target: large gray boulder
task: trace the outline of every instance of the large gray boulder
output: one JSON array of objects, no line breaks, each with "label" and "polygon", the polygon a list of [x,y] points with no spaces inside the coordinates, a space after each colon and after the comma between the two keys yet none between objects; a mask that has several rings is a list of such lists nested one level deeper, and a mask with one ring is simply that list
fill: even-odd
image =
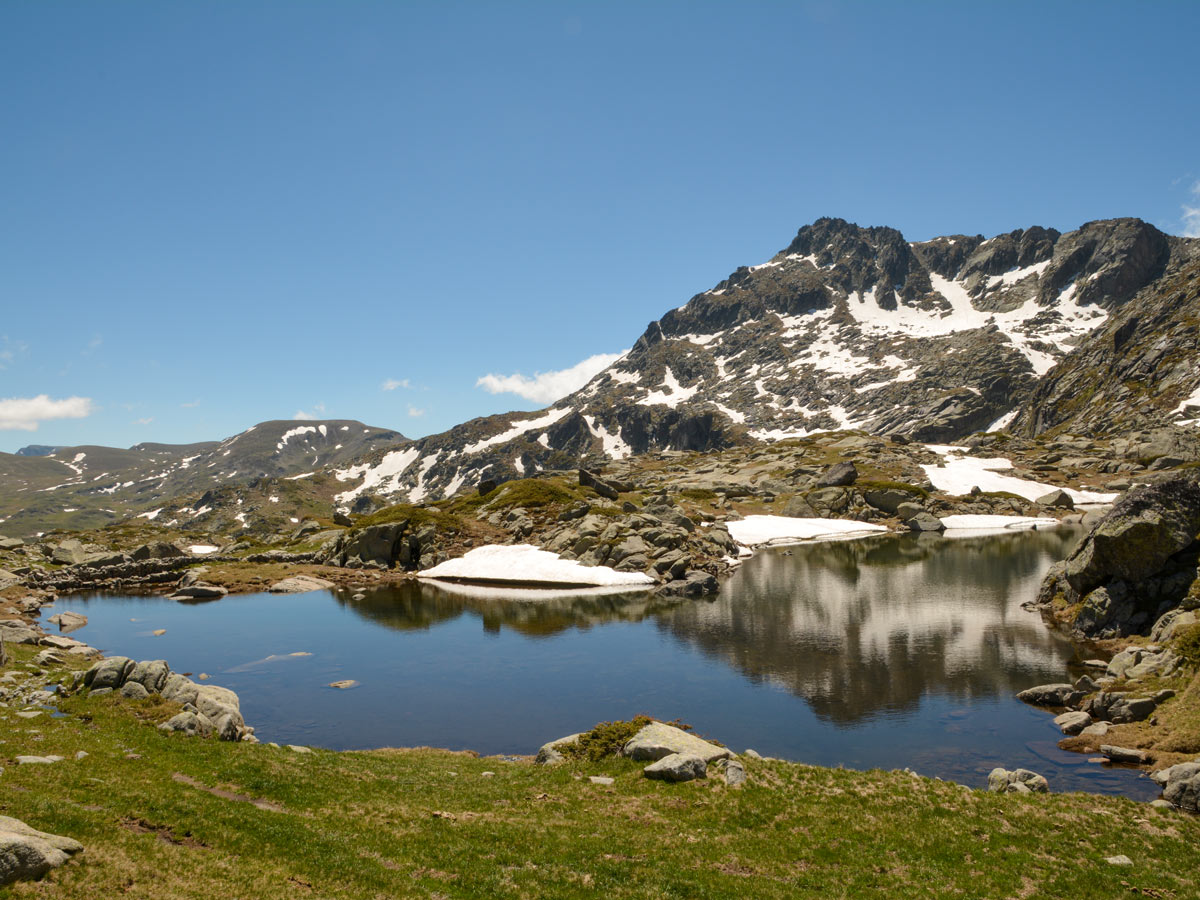
[{"label": "large gray boulder", "polygon": [[1134,488],[1123,496],[1069,558],[1066,564],[1065,579],[1080,596],[1111,581],[1139,582],[1157,573],[1171,556],[1193,543],[1200,532],[1200,480],[1196,474],[1187,474],[1151,485]]},{"label": "large gray boulder", "polygon": [[817,480],[816,487],[820,488],[851,485],[858,479],[858,472],[854,463],[850,461],[844,461],[835,464],[825,471]]},{"label": "large gray boulder", "polygon": [[83,850],[82,844],[70,838],[36,830],[19,820],[6,816],[0,816],[0,886],[20,880],[34,880],[42,877],[52,869],[66,863],[71,856]]},{"label": "large gray boulder", "polygon": [[1049,791],[1047,779],[1043,776],[1026,769],[1019,769],[1011,771],[998,767],[991,771],[988,777],[988,790],[992,792],[1011,793],[1045,793]]},{"label": "large gray boulder", "polygon": [[1029,688],[1018,693],[1017,698],[1025,702],[1036,705],[1051,706],[1071,706],[1083,699],[1084,694],[1069,683],[1054,683],[1041,685]]},{"label": "large gray boulder", "polygon": [[169,665],[163,660],[147,660],[136,663],[126,678],[126,683],[138,683],[149,693],[160,693],[170,674]]},{"label": "large gray boulder", "polygon": [[576,744],[583,733],[577,733],[554,740],[541,746],[535,758],[535,764],[546,765],[555,765],[566,761],[561,752],[563,748]]},{"label": "large gray boulder", "polygon": [[106,688],[111,689],[119,689],[135,666],[135,661],[126,657],[116,656],[104,659],[96,663],[84,673],[83,684],[94,691]]},{"label": "large gray boulder", "polygon": [[707,764],[705,760],[697,755],[689,753],[672,753],[643,768],[644,777],[678,783],[707,777]]},{"label": "large gray boulder", "polygon": [[1194,811],[1200,811],[1200,758],[1192,762],[1178,764],[1153,774],[1152,778],[1164,787],[1164,799],[1178,807]]},{"label": "large gray boulder", "polygon": [[656,761],[673,754],[687,754],[699,757],[707,764],[719,759],[728,758],[734,755],[729,749],[712,744],[676,727],[660,722],[652,722],[644,727],[625,744],[621,754],[636,761]]},{"label": "large gray boulder", "polygon": [[188,555],[185,551],[174,545],[164,541],[152,541],[136,548],[130,555],[133,561],[141,561],[155,559],[164,559],[184,557]]},{"label": "large gray boulder", "polygon": [[190,736],[197,736],[206,737],[214,733],[215,727],[212,721],[200,713],[188,711],[184,711],[158,726],[159,730],[170,733],[180,733]]}]

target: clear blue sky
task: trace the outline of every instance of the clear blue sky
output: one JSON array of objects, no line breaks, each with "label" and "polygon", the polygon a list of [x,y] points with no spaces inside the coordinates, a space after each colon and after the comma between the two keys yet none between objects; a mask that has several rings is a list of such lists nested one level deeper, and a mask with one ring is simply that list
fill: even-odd
[{"label": "clear blue sky", "polygon": [[713,3],[15,2],[0,3],[0,197],[0,451],[32,443],[66,444],[219,439],[258,421],[303,413],[359,420],[421,436],[478,415],[545,404],[476,386],[481,376],[546,373],[629,347],[648,323],[742,265],[761,262],[786,245],[798,227],[823,215],[898,227],[913,241],[953,232],[993,234],[1038,223],[1067,231],[1092,218],[1135,215],[1177,235],[1200,223],[1184,211],[1200,205],[1200,2]]}]

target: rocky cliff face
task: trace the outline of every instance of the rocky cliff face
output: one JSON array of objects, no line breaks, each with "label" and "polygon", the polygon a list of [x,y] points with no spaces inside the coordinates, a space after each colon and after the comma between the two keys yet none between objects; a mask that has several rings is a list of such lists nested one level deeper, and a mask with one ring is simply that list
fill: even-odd
[{"label": "rocky cliff face", "polygon": [[1053,429],[1100,435],[1125,433],[1135,430],[1170,424],[1181,430],[1173,440],[1179,447],[1164,446],[1163,453],[1180,453],[1182,447],[1195,447],[1195,428],[1200,422],[1200,261],[1185,258],[1131,298],[1038,383],[1027,405],[1012,424],[1013,432],[1034,436]]},{"label": "rocky cliff face", "polygon": [[[839,429],[855,429],[928,441],[951,441],[981,430],[1002,428],[1022,413],[1044,377],[1094,331],[1137,315],[1130,309],[1200,256],[1200,241],[1171,237],[1137,219],[1098,220],[1067,234],[1036,227],[994,237],[956,235],[912,244],[893,228],[863,228],[838,219],[823,219],[802,228],[789,245],[763,264],[739,268],[726,279],[650,324],[630,351],[579,391],[544,411],[482,418],[339,472],[348,485],[338,501],[348,506],[368,493],[419,500],[440,497],[485,480],[527,476],[543,468],[567,468],[592,457],[616,459],[656,450],[709,450],[757,440],[768,441]],[[1043,404],[1048,411],[1059,405],[1054,394]]]}]

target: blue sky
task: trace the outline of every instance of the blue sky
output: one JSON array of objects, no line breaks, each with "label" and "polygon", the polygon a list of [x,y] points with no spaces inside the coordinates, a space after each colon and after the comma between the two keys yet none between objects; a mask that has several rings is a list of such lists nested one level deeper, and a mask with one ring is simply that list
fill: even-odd
[{"label": "blue sky", "polygon": [[912,241],[955,232],[992,234],[1037,224],[1069,230],[1090,219],[1134,215],[1176,235],[1200,228],[1200,82],[1195,61],[1200,5],[1193,2],[634,3],[52,2],[0,3],[0,173],[0,451],[24,445],[216,440],[262,420],[300,415],[358,419],[416,436],[441,430],[473,416],[542,406],[569,377],[538,378],[629,347],[650,322],[743,265],[767,260],[804,224],[825,215],[900,228]]}]

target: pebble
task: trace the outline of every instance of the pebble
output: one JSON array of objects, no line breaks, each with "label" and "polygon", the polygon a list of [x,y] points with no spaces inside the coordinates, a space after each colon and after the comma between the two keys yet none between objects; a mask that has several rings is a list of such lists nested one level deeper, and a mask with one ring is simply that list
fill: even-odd
[{"label": "pebble", "polygon": [[481,773],[481,777],[494,777],[496,772],[491,771],[485,771]]},{"label": "pebble", "polygon": [[592,784],[608,786],[614,784],[615,778],[604,776],[589,776],[589,780]]},{"label": "pebble", "polygon": [[306,746],[294,745],[287,745],[288,749],[294,752],[302,754],[311,754],[312,750]]},{"label": "pebble", "polygon": [[1133,861],[1127,856],[1122,854],[1106,858],[1106,862],[1112,865],[1121,866],[1133,866]]},{"label": "pebble", "polygon": [[81,750],[75,753],[74,758],[77,760],[81,760],[87,758],[89,754],[85,751]]}]

